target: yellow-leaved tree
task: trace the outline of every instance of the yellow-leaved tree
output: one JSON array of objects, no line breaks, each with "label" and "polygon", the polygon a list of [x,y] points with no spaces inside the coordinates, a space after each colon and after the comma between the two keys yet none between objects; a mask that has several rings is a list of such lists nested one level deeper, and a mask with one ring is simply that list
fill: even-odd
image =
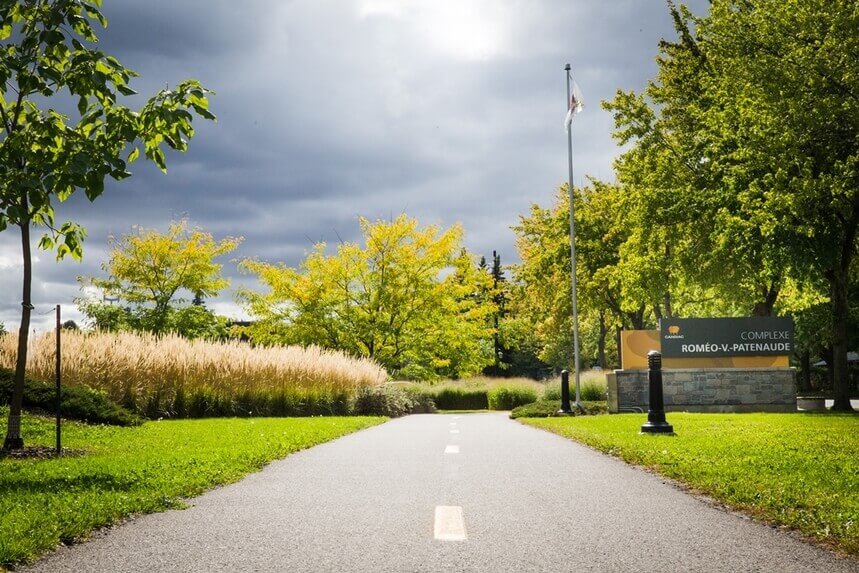
[{"label": "yellow-leaved tree", "polygon": [[298,268],[252,260],[242,261],[241,268],[257,276],[268,292],[240,291],[240,298],[257,321],[248,329],[251,340],[262,344],[283,343],[320,346],[375,359],[395,378],[422,379],[462,376],[475,373],[493,362],[491,318],[495,308],[490,295],[491,277],[462,246],[462,229],[457,225],[443,231],[434,226],[420,227],[415,219],[402,215],[391,221],[359,220],[365,244],[340,243],[335,254],[327,255],[324,244],[317,244]]},{"label": "yellow-leaved tree", "polygon": [[[109,276],[105,278],[92,278],[88,282],[130,306],[114,307],[95,301],[80,300],[78,305],[97,327],[110,330],[146,330],[157,334],[167,331],[195,331],[201,329],[201,314],[207,314],[202,307],[202,299],[216,295],[229,286],[229,281],[221,275],[221,265],[215,259],[234,250],[243,239],[234,237],[226,237],[218,241],[210,233],[198,228],[189,229],[187,220],[183,219],[172,223],[165,234],[156,230],[137,228],[133,233],[110,239],[111,250],[109,260],[101,266]],[[175,306],[183,301],[181,293],[192,295],[197,304],[189,310],[198,312],[183,312]],[[191,328],[183,328],[182,322],[191,323]]]}]

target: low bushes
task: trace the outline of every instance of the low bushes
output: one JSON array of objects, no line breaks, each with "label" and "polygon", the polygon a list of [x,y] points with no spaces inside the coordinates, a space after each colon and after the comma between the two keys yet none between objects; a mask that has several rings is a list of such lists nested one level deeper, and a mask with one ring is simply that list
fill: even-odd
[{"label": "low bushes", "polygon": [[[580,374],[580,398],[584,401],[599,401],[606,400],[607,385],[604,373],[599,371],[587,371]],[[545,390],[541,398],[547,400],[560,400],[561,396],[561,390],[560,379],[556,379],[546,383]],[[571,397],[575,396],[575,389],[573,376],[571,373],[570,386]]]},{"label": "low bushes", "polygon": [[[511,412],[510,417],[514,419],[519,418],[543,418],[556,416],[561,408],[561,404],[560,400],[548,400],[544,399],[514,408]],[[608,414],[607,406],[605,401],[583,401],[581,410],[577,409],[573,404],[572,415],[587,415]]]},{"label": "low bushes", "polygon": [[364,415],[397,417],[412,413],[431,413],[436,411],[435,405],[431,399],[408,389],[387,385],[388,386],[363,388],[359,390],[355,399],[354,413],[358,415]]},{"label": "low bushes", "polygon": [[535,402],[538,397],[536,390],[532,388],[521,386],[499,386],[489,390],[488,395],[489,410],[511,410],[519,406]]},{"label": "low bushes", "polygon": [[473,388],[450,386],[445,386],[434,392],[427,392],[427,396],[432,399],[439,409],[448,410],[482,410],[489,409],[488,392],[487,388]]},{"label": "low bushes", "polygon": [[[123,426],[132,426],[141,424],[140,418],[113,402],[103,394],[86,387],[70,387],[62,386],[61,391],[61,410],[63,418],[79,420],[92,423],[102,423]],[[54,412],[56,408],[56,391],[54,385],[26,378],[24,391],[23,406],[27,408]],[[13,387],[13,371],[0,367],[0,405],[7,405],[11,399]]]},{"label": "low bushes", "polygon": [[527,379],[496,379],[482,377],[476,378],[435,383],[394,383],[398,386],[432,401],[437,408],[443,410],[506,410],[524,403],[535,401],[544,388],[541,383]]}]

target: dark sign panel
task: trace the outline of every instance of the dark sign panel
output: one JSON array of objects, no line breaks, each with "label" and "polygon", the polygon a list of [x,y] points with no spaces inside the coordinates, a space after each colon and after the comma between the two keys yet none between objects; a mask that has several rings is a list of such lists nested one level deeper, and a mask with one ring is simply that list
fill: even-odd
[{"label": "dark sign panel", "polygon": [[661,352],[664,357],[704,357],[790,355],[794,349],[794,324],[791,318],[765,317],[767,318],[711,318],[707,319],[685,318],[660,319],[660,330]]}]

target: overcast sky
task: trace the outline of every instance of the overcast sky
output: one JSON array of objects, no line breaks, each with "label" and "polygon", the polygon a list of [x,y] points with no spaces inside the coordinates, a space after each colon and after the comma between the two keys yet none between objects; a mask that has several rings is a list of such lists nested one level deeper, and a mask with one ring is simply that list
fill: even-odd
[{"label": "overcast sky", "polygon": [[[358,217],[390,219],[403,211],[423,224],[464,225],[466,246],[480,256],[498,250],[505,265],[517,260],[511,227],[533,202],[547,206],[567,176],[567,151],[563,120],[566,110],[565,63],[570,62],[586,104],[573,123],[575,182],[580,185],[587,176],[613,180],[612,163],[619,151],[611,137],[613,118],[598,105],[619,90],[640,90],[654,74],[658,40],[675,36],[664,0],[243,0],[148,0],[144,2],[105,0],[103,10],[110,24],[100,35],[102,49],[142,75],[131,85],[144,96],[191,76],[216,92],[210,101],[218,123],[196,122],[197,134],[187,154],[169,154],[167,175],[141,160],[133,165],[133,178],[107,184],[104,196],[91,204],[81,195],[58,207],[58,220],[77,220],[88,229],[83,262],[55,262],[53,254],[39,251],[34,268],[34,328],[48,328],[53,317],[41,314],[62,303],[65,317],[81,320],[72,300],[81,294],[75,277],[101,275],[109,235],[129,233],[133,225],[165,230],[171,220],[183,217],[217,236],[244,236],[241,247],[222,263],[234,286],[207,304],[216,311],[238,318],[245,314],[234,302],[234,287],[241,284],[259,288],[249,277],[238,275],[234,259],[250,257],[296,265],[316,241],[359,240]],[[14,330],[20,321],[21,262],[19,233],[12,227],[0,235],[0,320]],[[688,3],[700,14],[706,0]]]}]

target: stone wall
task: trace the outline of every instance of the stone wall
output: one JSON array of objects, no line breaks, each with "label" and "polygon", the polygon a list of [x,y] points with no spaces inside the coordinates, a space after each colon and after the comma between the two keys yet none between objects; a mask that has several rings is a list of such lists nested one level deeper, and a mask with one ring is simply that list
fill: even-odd
[{"label": "stone wall", "polygon": [[[723,412],[778,411],[796,411],[796,393],[795,368],[750,368],[746,369],[663,369],[664,406],[666,411]],[[648,410],[648,372],[644,370],[616,370],[608,375],[608,405],[610,411],[615,412],[638,408],[645,412]]]}]

